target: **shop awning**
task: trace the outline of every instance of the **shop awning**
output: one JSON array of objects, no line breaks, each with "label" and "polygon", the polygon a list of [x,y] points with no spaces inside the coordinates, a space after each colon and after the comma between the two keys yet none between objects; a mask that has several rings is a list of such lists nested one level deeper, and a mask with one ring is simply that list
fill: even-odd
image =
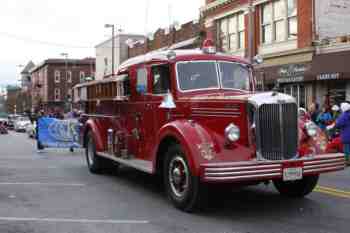
[{"label": "shop awning", "polygon": [[346,79],[350,79],[350,51],[343,51],[341,52],[321,54],[314,56],[312,63],[310,72],[307,79],[318,80],[329,80]]}]

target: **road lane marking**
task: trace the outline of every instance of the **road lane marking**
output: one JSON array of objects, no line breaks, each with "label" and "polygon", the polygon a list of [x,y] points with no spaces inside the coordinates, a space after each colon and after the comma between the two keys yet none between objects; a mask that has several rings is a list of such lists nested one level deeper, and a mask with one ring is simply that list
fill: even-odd
[{"label": "road lane marking", "polygon": [[320,193],[322,193],[327,194],[333,196],[339,197],[346,198],[350,199],[350,192],[342,190],[331,188],[322,186],[318,186],[313,190]]},{"label": "road lane marking", "polygon": [[86,186],[85,184],[77,183],[50,183],[32,182],[0,182],[0,186],[4,186],[9,185],[7,186],[14,185],[23,185],[44,186],[72,186],[81,187]]},{"label": "road lane marking", "polygon": [[76,219],[46,218],[27,218],[7,217],[0,217],[0,221],[19,222],[44,222],[65,223],[94,223],[101,224],[99,223],[112,224],[148,224],[149,222],[150,221],[142,220],[125,220],[105,219]]}]

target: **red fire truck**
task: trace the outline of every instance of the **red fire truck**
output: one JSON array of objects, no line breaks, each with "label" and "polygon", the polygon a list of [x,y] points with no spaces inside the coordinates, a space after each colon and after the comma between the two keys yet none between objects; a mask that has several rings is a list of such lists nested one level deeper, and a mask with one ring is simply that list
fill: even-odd
[{"label": "red fire truck", "polygon": [[282,195],[293,197],[302,197],[312,192],[318,181],[320,173],[342,170],[345,166],[343,154],[329,154],[325,152],[326,138],[318,137],[319,131],[312,122],[298,120],[298,109],[294,98],[278,92],[261,93],[256,91],[252,65],[241,58],[216,52],[213,47],[207,46],[200,50],[183,50],[154,52],[128,60],[121,65],[115,77],[78,85],[75,89],[75,99],[84,109],[85,113],[81,135],[83,145],[85,149],[88,168],[93,173],[103,172],[105,169],[116,168],[120,165],[128,166],[147,173],[160,175],[163,179],[167,195],[176,207],[185,211],[191,211],[200,206],[206,196],[210,183],[220,183],[245,185],[271,181]]}]

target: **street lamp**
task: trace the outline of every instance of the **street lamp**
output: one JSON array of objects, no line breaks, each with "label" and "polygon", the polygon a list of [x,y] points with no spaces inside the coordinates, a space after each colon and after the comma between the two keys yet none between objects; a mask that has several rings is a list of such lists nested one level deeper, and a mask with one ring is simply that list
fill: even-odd
[{"label": "street lamp", "polygon": [[60,55],[64,57],[65,59],[65,83],[64,87],[65,87],[64,93],[65,98],[63,99],[66,101],[63,101],[67,104],[66,107],[66,109],[69,107],[67,107],[68,104],[69,106],[68,94],[68,90],[67,86],[68,80],[68,53],[61,53]]},{"label": "street lamp", "polygon": [[115,35],[115,25],[113,24],[105,24],[105,28],[112,28],[112,76],[114,76],[114,55],[115,43],[114,39]]}]

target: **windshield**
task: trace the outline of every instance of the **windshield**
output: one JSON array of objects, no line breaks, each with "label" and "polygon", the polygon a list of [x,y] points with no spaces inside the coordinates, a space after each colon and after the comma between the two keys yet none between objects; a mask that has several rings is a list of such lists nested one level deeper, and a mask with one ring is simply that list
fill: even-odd
[{"label": "windshield", "polygon": [[27,117],[20,117],[16,119],[19,121],[29,121],[29,118]]},{"label": "windshield", "polygon": [[182,62],[177,64],[178,80],[179,84],[179,88],[184,91],[200,89],[206,89],[217,88],[219,87],[217,67],[215,62]]},{"label": "windshield", "polygon": [[249,90],[249,69],[245,66],[239,63],[227,62],[205,61],[197,61],[193,62],[181,62],[177,63],[178,86],[181,91],[187,91],[209,89],[230,89]]},{"label": "windshield", "polygon": [[220,62],[219,65],[220,66],[221,80],[222,88],[231,89],[249,90],[249,71],[246,67],[242,65],[237,63],[227,62]]}]

